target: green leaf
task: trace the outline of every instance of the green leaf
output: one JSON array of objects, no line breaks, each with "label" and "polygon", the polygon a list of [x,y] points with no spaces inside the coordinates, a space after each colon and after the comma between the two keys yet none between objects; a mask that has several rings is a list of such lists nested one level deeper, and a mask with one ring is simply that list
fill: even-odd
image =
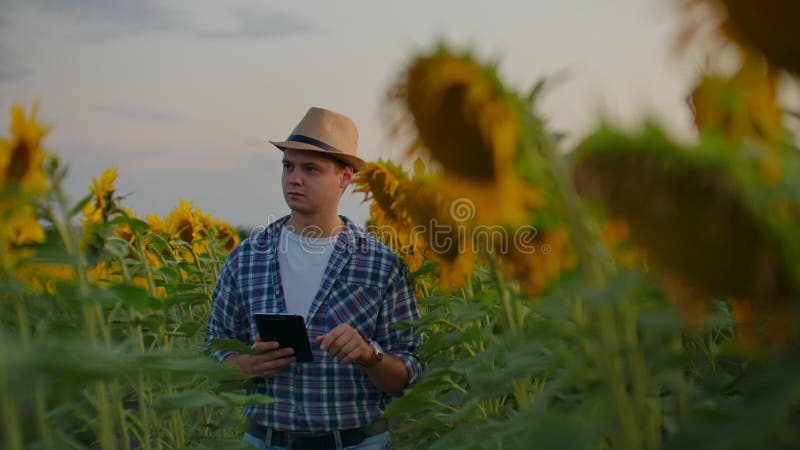
[{"label": "green leaf", "polygon": [[257,352],[247,345],[240,341],[236,339],[220,338],[215,338],[211,340],[211,345],[214,350],[220,350],[233,352],[241,354],[256,354]]}]

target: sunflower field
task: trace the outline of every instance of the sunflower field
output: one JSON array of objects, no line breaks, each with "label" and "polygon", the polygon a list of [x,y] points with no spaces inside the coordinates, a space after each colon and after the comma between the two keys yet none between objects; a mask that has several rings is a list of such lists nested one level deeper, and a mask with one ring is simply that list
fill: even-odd
[{"label": "sunflower field", "polygon": [[[418,355],[426,368],[422,378],[388,406],[394,448],[417,449],[800,449],[800,140],[800,112],[783,105],[781,91],[800,87],[800,42],[792,30],[800,20],[800,5],[790,1],[681,0],[686,20],[677,48],[703,43],[728,59],[710,57],[687,99],[695,125],[691,143],[671,136],[652,118],[634,132],[605,123],[569,149],[538,111],[545,81],[522,93],[511,88],[499,78],[496,64],[442,43],[409,59],[388,90],[385,107],[388,125],[408,144],[407,160],[371,162],[357,175],[356,190],[371,204],[367,228],[396,252],[408,268],[423,315],[414,325],[425,338]],[[7,449],[121,449],[244,448],[241,405],[272,401],[268,397],[243,395],[250,380],[211,360],[203,340],[211,293],[221,264],[241,238],[231,225],[182,200],[168,215],[137,217],[115,191],[116,168],[98,175],[83,199],[70,200],[62,189],[66,168],[43,144],[49,128],[38,121],[36,105],[12,107],[9,135],[0,142],[0,443]],[[236,349],[236,342],[217,342],[220,348]]]}]

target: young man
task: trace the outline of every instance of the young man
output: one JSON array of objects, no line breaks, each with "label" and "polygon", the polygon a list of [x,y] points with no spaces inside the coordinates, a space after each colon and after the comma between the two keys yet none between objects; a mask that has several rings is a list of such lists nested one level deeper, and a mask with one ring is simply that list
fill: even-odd
[{"label": "young man", "polygon": [[[284,152],[282,180],[284,199],[292,212],[240,244],[228,257],[215,287],[206,338],[236,338],[258,351],[254,356],[218,351],[214,355],[218,360],[237,365],[242,372],[258,378],[260,392],[279,400],[274,404],[244,407],[248,419],[245,440],[260,448],[381,449],[390,447],[387,424],[381,417],[392,396],[400,393],[419,376],[422,367],[413,353],[419,342],[412,329],[393,330],[393,323],[419,318],[414,294],[403,266],[390,249],[337,212],[339,200],[357,170],[365,163],[357,155],[357,128],[351,120],[339,113],[311,107],[286,141],[271,143]],[[292,348],[278,348],[278,343],[260,341],[253,316],[258,313],[287,313],[305,316],[314,362],[295,362]]]}]

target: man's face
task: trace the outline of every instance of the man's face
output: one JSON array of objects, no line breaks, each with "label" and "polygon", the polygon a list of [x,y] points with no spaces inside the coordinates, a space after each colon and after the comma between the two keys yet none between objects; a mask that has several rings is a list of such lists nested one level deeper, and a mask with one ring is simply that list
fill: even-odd
[{"label": "man's face", "polygon": [[348,167],[343,167],[330,159],[315,152],[289,149],[285,149],[283,157],[282,185],[285,201],[292,211],[310,215],[322,213],[328,213],[332,210],[334,214],[338,211],[338,203],[342,193],[352,177],[352,169]]}]

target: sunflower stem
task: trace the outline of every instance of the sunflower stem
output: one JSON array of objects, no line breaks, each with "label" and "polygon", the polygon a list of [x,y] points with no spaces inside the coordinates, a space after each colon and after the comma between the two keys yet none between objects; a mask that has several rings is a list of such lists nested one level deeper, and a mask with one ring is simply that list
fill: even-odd
[{"label": "sunflower stem", "polygon": [[[496,256],[489,251],[488,258],[490,270],[493,277],[500,297],[503,316],[510,331],[514,334],[518,334],[522,332],[522,318],[518,317],[515,318],[516,309],[514,302],[511,298],[510,292],[503,274],[497,266]],[[528,405],[530,399],[529,380],[523,378],[519,378],[512,381],[513,392],[521,410]]]},{"label": "sunflower stem", "polygon": [[74,258],[79,291],[82,296],[87,295],[89,285],[87,277],[85,260],[80,248],[80,239],[71,223],[71,219],[68,214],[70,208],[67,197],[63,190],[60,180],[51,176],[52,192],[55,197],[56,203],[58,207],[58,213],[49,207],[47,209],[49,218],[58,232],[66,249]]}]

